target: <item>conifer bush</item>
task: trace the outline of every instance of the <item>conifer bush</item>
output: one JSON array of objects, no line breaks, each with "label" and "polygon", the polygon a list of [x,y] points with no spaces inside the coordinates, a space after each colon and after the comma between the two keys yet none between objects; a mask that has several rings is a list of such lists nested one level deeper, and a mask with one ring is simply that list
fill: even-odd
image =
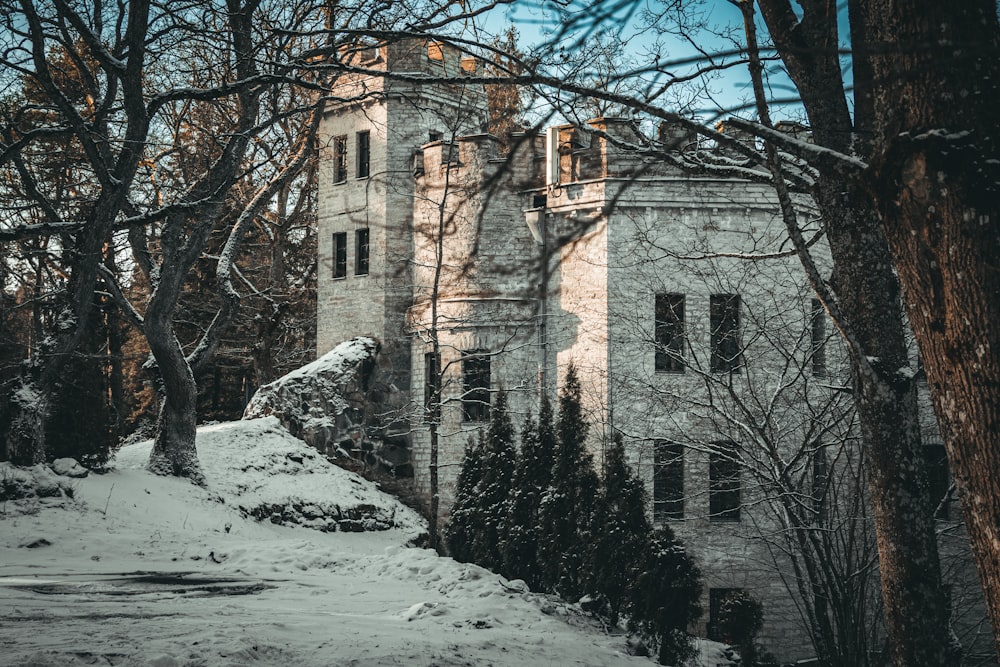
[{"label": "conifer bush", "polygon": [[624,446],[620,434],[616,435],[607,452],[604,469],[604,481],[590,557],[592,574],[591,592],[600,597],[607,606],[608,621],[613,625],[618,623],[619,616],[628,599],[629,590],[648,551],[652,528],[647,514],[645,491],[641,481],[631,473],[626,462]]},{"label": "conifer bush", "polygon": [[515,432],[509,416],[506,393],[501,389],[493,400],[489,426],[482,442],[482,448],[479,453],[480,461],[479,479],[473,490],[472,509],[474,530],[471,536],[471,561],[493,570],[502,570],[501,539],[507,519],[505,515],[512,492],[516,462]]},{"label": "conifer bush", "polygon": [[475,490],[482,476],[482,453],[485,447],[483,434],[480,430],[477,440],[471,437],[466,446],[456,486],[456,494],[445,536],[445,541],[450,555],[456,560],[462,562],[473,562],[473,544],[476,536],[481,529],[477,509]]},{"label": "conifer bush", "polygon": [[594,470],[592,457],[585,445],[588,427],[582,412],[580,384],[574,367],[570,364],[565,383],[559,395],[559,409],[556,426],[556,444],[550,485],[543,497],[539,512],[540,531],[538,556],[543,589],[556,593],[568,600],[575,601],[585,594],[592,576],[588,567],[590,560],[588,553],[593,537],[593,523],[600,486],[599,478]]},{"label": "conifer bush", "polygon": [[538,563],[539,511],[542,498],[550,483],[555,443],[552,406],[543,396],[538,423],[529,416],[525,421],[521,433],[521,446],[515,469],[511,494],[508,500],[505,513],[507,518],[501,542],[503,573],[510,578],[523,579],[532,590],[539,590],[542,582]]},{"label": "conifer bush", "polygon": [[702,615],[699,603],[702,587],[702,579],[700,571],[668,527],[664,526],[654,532],[629,592],[630,629],[659,646],[658,662],[663,665],[681,664],[693,655],[693,645],[686,628]]}]

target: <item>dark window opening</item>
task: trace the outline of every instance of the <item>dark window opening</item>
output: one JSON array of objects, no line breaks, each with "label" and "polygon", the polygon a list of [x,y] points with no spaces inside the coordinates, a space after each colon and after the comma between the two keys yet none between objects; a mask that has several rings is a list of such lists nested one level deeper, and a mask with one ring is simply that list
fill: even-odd
[{"label": "dark window opening", "polygon": [[545,208],[547,205],[547,194],[536,194],[532,196],[532,208],[538,209],[539,208]]},{"label": "dark window opening", "polygon": [[333,183],[341,183],[347,180],[347,135],[341,135],[333,138]]},{"label": "dark window opening", "polygon": [[462,398],[463,420],[469,422],[480,422],[489,420],[490,412],[490,387],[491,378],[490,357],[483,353],[465,352],[462,361],[463,391]]},{"label": "dark window opening", "polygon": [[347,274],[347,232],[333,233],[333,278],[338,279],[345,278]]},{"label": "dark window opening", "polygon": [[717,521],[740,521],[741,501],[740,467],[738,456],[734,443],[722,441],[714,444],[715,451],[710,454],[709,469],[709,504],[710,520]]},{"label": "dark window opening", "polygon": [[440,356],[431,352],[424,355],[424,393],[425,423],[439,423],[440,407]]},{"label": "dark window opening", "polygon": [[825,377],[827,372],[826,359],[826,313],[821,302],[817,299],[812,299],[810,316],[811,334],[812,374],[816,377]]},{"label": "dark window opening", "polygon": [[707,638],[714,641],[724,641],[720,627],[723,606],[726,600],[731,596],[738,595],[744,591],[740,588],[709,588],[709,618],[707,628]]},{"label": "dark window opening", "polygon": [[664,440],[656,440],[654,444],[653,505],[654,520],[684,519],[684,469],[683,448],[681,444]]},{"label": "dark window opening", "polygon": [[826,498],[829,485],[829,466],[825,447],[820,444],[812,454],[812,496],[814,516],[817,523],[823,523],[827,517],[827,509]]},{"label": "dark window opening", "polygon": [[370,131],[365,131],[357,132],[356,137],[356,151],[357,155],[356,178],[366,178],[370,176]]},{"label": "dark window opening", "polygon": [[443,138],[442,132],[434,130],[431,130],[428,133],[430,143],[431,142],[441,141]]},{"label": "dark window opening", "polygon": [[368,275],[370,267],[369,240],[369,228],[355,230],[355,248],[356,252],[355,271],[355,275]]},{"label": "dark window opening", "polygon": [[947,499],[950,487],[948,462],[945,447],[940,444],[929,444],[923,446],[923,451],[929,494],[935,518],[947,520],[950,516],[949,503]]},{"label": "dark window opening", "polygon": [[685,303],[685,298],[683,294],[657,294],[655,298],[655,370],[663,372],[684,373],[684,357],[685,337],[684,333]]},{"label": "dark window opening", "polygon": [[739,372],[743,363],[739,331],[740,327],[740,312],[741,300],[739,295],[733,294],[713,294],[710,298],[711,354],[711,372]]}]

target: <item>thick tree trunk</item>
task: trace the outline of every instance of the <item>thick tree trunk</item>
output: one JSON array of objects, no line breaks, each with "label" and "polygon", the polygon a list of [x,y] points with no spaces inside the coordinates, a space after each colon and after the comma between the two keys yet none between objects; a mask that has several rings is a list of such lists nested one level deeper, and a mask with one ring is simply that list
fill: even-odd
[{"label": "thick tree trunk", "polygon": [[148,305],[144,322],[145,334],[157,366],[163,394],[157,425],[157,432],[148,465],[149,470],[157,474],[186,477],[203,486],[205,481],[198,462],[196,448],[197,388],[192,370],[174,333],[172,322],[174,310],[181,291],[186,268],[179,268],[180,262],[170,262],[171,271],[164,271]]},{"label": "thick tree trunk", "polygon": [[45,391],[29,380],[21,380],[13,391],[8,403],[7,426],[4,434],[5,438],[6,458],[15,465],[30,466],[46,462],[45,429],[52,390]]},{"label": "thick tree trunk", "polygon": [[[822,169],[815,197],[823,216],[834,266],[831,284],[853,347],[850,353],[853,385],[868,465],[868,485],[872,503],[880,563],[880,574],[890,652],[894,665],[934,667],[952,663],[948,629],[949,607],[942,580],[932,509],[926,486],[916,398],[908,360],[899,284],[870,194],[835,169]],[[758,0],[781,56],[801,95],[818,144],[846,154],[868,146],[863,134],[870,121],[869,70],[864,62],[857,69],[855,118],[851,118],[841,78],[838,45],[837,7],[834,0],[825,0],[810,5],[804,13],[796,14],[787,0]],[[864,49],[864,36],[852,35],[855,49]]]},{"label": "thick tree trunk", "polygon": [[861,358],[852,360],[852,380],[868,465],[868,483],[876,529],[882,590],[890,649],[894,665],[912,667],[950,664],[948,620],[949,608],[942,581],[932,508],[927,490],[917,405],[912,375],[907,373],[908,364],[899,288],[874,212],[865,205],[866,198],[840,181],[835,188],[830,178],[819,197],[824,216],[829,216],[828,235],[835,264],[833,281],[843,313],[861,348]]},{"label": "thick tree trunk", "polygon": [[883,46],[871,56],[875,84],[876,152],[872,161],[873,189],[900,280],[905,289],[909,317],[919,345],[938,420],[960,496],[973,553],[977,563],[998,648],[1000,644],[1000,162],[1000,140],[995,112],[1000,101],[1000,30],[994,0],[971,0],[961,3],[871,1],[865,17],[869,42]]},{"label": "thick tree trunk", "polygon": [[148,465],[149,470],[157,474],[186,477],[203,486],[205,481],[197,459],[196,442],[197,390],[193,374],[172,329],[152,325],[147,318],[146,334],[159,371],[164,393],[157,422],[157,432]]}]

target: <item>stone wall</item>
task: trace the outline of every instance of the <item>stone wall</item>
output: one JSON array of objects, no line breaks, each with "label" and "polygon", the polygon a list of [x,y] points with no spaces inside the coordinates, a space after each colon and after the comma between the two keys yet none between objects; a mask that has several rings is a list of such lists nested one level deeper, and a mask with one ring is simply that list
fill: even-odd
[{"label": "stone wall", "polygon": [[[442,404],[439,425],[439,491],[444,517],[453,502],[454,487],[466,444],[487,423],[463,419],[463,354],[474,350],[489,357],[493,392],[502,388],[507,392],[513,421],[517,427],[537,403],[536,286],[539,253],[521,213],[521,197],[510,184],[511,174],[502,168],[505,164],[494,160],[496,139],[487,135],[472,135],[422,145],[416,182],[420,196],[414,201],[414,300],[408,324],[412,335],[414,373],[411,377],[411,394],[418,404],[424,401],[425,355],[433,350],[435,340],[441,356]],[[414,479],[418,489],[429,494],[429,428],[422,420],[413,420]],[[484,192],[483,181],[496,177],[495,186]]]},{"label": "stone wall", "polygon": [[[318,271],[317,354],[323,354],[341,341],[360,335],[371,336],[381,342],[380,370],[400,392],[375,398],[369,418],[388,425],[391,432],[405,435],[413,408],[407,394],[410,383],[411,349],[405,318],[413,299],[413,265],[414,157],[418,147],[435,133],[442,135],[463,134],[482,123],[481,113],[468,111],[482,107],[482,88],[459,81],[454,85],[429,87],[410,82],[352,73],[338,82],[342,102],[329,104],[320,131]],[[420,41],[378,47],[377,58],[359,63],[371,69],[404,73],[458,73],[458,54],[452,49],[437,50]],[[334,184],[333,167],[334,139],[339,136],[347,138],[347,180]],[[370,266],[367,275],[356,274],[356,232],[361,229],[368,229]],[[338,233],[347,233],[347,270],[344,278],[334,278],[334,237]],[[370,132],[369,176],[360,178],[357,172],[358,132]],[[441,61],[430,58],[440,54]]]}]

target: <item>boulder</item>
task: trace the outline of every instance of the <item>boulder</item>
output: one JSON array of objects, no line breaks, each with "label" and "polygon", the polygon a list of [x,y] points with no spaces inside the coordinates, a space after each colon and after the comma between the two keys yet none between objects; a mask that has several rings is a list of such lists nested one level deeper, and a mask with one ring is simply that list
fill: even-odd
[{"label": "boulder", "polygon": [[[377,376],[380,344],[372,338],[358,337],[341,343],[320,358],[260,388],[251,399],[244,413],[244,420],[274,415],[290,433],[328,456],[351,456],[365,461],[366,465],[378,462],[393,468],[406,465],[409,460],[408,447],[393,440],[391,449],[372,441],[372,437],[380,439],[386,435],[382,432],[370,433],[372,425],[366,422],[366,415],[377,415],[387,412],[385,406],[371,403],[369,394],[384,395],[388,392],[381,388]],[[380,455],[384,449],[389,460],[383,461]]]},{"label": "boulder", "polygon": [[75,478],[82,478],[88,475],[89,471],[85,468],[74,458],[60,458],[55,460],[50,464],[50,468],[58,475]]}]

